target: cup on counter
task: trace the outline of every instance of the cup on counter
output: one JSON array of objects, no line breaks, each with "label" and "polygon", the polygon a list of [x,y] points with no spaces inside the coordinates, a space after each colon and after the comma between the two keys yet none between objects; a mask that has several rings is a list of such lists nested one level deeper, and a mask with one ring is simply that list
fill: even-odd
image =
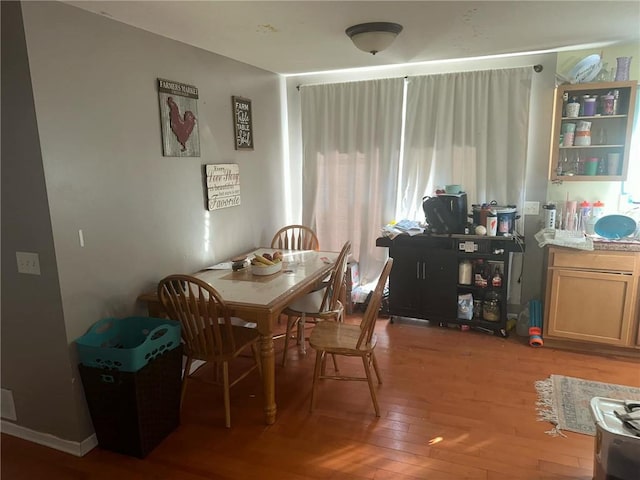
[{"label": "cup on counter", "polygon": [[488,214],[486,218],[486,226],[487,236],[496,236],[497,234],[497,226],[498,222],[497,215],[495,214]]},{"label": "cup on counter", "polygon": [[564,230],[573,230],[577,227],[576,222],[577,224],[577,201],[567,201],[565,204],[565,209],[564,216],[565,214],[564,223]]},{"label": "cup on counter", "polygon": [[619,175],[620,161],[620,153],[607,153],[607,175]]}]

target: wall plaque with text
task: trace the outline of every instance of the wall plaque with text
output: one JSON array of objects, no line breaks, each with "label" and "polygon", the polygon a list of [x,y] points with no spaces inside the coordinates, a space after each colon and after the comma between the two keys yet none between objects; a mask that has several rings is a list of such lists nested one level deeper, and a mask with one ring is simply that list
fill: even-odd
[{"label": "wall plaque with text", "polygon": [[254,144],[252,126],[252,119],[251,100],[237,96],[232,96],[232,104],[234,123],[235,145],[235,150],[244,149],[253,150]]}]

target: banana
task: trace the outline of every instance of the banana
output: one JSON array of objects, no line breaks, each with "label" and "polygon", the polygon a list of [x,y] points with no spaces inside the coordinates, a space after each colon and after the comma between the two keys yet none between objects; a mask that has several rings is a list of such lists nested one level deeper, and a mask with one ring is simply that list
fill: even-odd
[{"label": "banana", "polygon": [[261,256],[262,255],[255,254],[255,259],[259,262],[265,265],[273,265],[275,264],[271,261]]}]

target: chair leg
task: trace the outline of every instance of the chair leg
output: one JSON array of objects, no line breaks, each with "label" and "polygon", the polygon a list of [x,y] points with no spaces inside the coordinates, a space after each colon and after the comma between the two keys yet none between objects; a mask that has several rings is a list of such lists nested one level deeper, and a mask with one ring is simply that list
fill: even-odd
[{"label": "chair leg", "polygon": [[374,351],[371,351],[371,358],[375,373],[379,384],[382,384],[381,376],[379,370],[376,358],[375,353]]},{"label": "chair leg", "polygon": [[282,363],[283,368],[286,364],[286,360],[289,343],[292,330],[298,320],[297,317],[288,316],[287,321],[287,325],[285,337],[283,356]]},{"label": "chair leg", "polygon": [[305,356],[306,352],[305,331],[305,323],[306,317],[304,312],[298,320],[297,337],[298,341],[298,345],[300,345],[300,353]]},{"label": "chair leg", "polygon": [[372,379],[369,363],[369,360],[367,356],[363,356],[362,358],[365,371],[370,391],[374,406],[376,417],[380,417],[380,413],[375,391],[373,384]]},{"label": "chair leg", "polygon": [[312,386],[311,399],[310,408],[310,412],[314,412],[313,411],[315,407],[316,393],[317,381],[319,377],[320,373],[321,365],[323,362],[324,355],[324,351],[317,350],[316,354],[316,358]]},{"label": "chair leg", "polygon": [[224,360],[223,365],[223,381],[224,395],[225,417],[225,422],[226,428],[230,428],[231,424],[230,413],[230,394],[229,379],[228,362]]},{"label": "chair leg", "polygon": [[186,390],[186,386],[188,379],[189,373],[192,363],[193,359],[191,357],[187,357],[185,364],[185,369],[183,375],[181,388],[180,405],[180,409],[181,411],[182,407],[184,401]]}]

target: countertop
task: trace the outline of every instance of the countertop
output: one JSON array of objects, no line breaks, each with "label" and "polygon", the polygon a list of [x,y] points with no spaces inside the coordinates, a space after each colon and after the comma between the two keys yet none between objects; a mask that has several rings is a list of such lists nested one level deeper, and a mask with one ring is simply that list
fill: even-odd
[{"label": "countertop", "polygon": [[618,240],[610,240],[597,237],[599,238],[593,238],[594,246],[594,250],[618,251],[627,252],[640,252],[640,239],[638,239],[631,237]]}]

